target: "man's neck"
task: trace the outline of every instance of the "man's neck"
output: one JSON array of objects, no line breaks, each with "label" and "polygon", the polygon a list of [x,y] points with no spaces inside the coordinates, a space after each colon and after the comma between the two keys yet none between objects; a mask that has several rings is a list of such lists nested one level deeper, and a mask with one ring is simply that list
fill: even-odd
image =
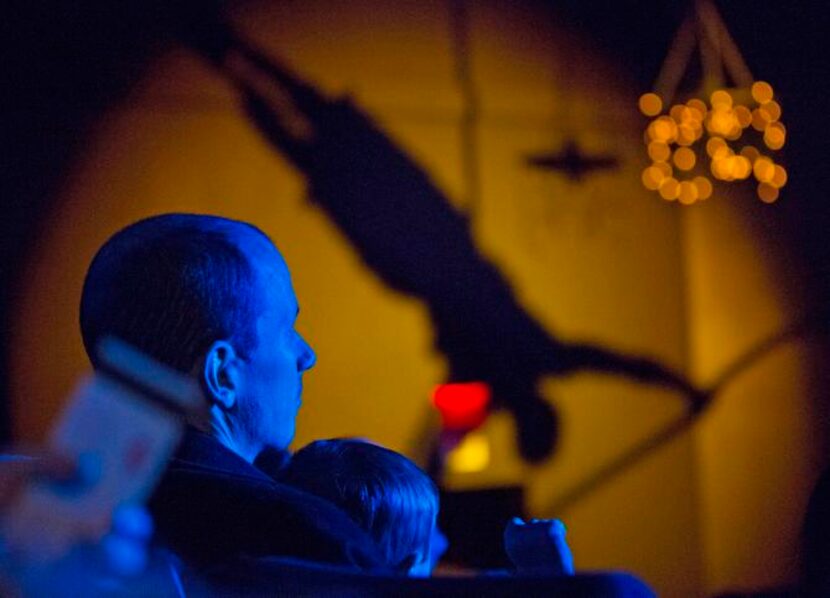
[{"label": "man's neck", "polygon": [[241,438],[239,433],[234,433],[234,427],[230,425],[224,413],[216,413],[212,412],[206,432],[223,446],[249,463],[253,464],[262,447],[253,446]]}]

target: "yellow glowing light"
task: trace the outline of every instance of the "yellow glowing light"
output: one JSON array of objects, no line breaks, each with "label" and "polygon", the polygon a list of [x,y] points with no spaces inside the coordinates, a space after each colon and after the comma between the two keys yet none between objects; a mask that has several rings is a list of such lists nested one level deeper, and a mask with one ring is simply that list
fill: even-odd
[{"label": "yellow glowing light", "polygon": [[685,205],[690,205],[696,202],[698,198],[698,190],[695,184],[689,181],[684,181],[679,184],[678,197],[679,202]]},{"label": "yellow glowing light", "polygon": [[770,182],[771,185],[777,188],[780,188],[786,185],[788,178],[787,172],[783,167],[779,165],[774,165],[774,173],[772,178]]},{"label": "yellow glowing light", "polygon": [[751,145],[749,146],[745,146],[740,150],[740,154],[746,158],[753,164],[760,157],[760,153],[758,149]]},{"label": "yellow glowing light", "polygon": [[741,164],[738,156],[731,155],[724,160],[725,164],[725,168],[727,173],[726,180],[735,180],[742,173]]},{"label": "yellow glowing light", "polygon": [[663,105],[662,99],[656,93],[645,93],[639,99],[639,110],[646,116],[656,116],[662,111]]},{"label": "yellow glowing light", "polygon": [[699,99],[695,98],[687,101],[687,106],[691,109],[696,112],[700,115],[700,121],[704,118],[708,110],[707,104]]},{"label": "yellow glowing light", "polygon": [[746,106],[740,105],[734,108],[734,113],[740,127],[745,129],[751,125],[752,121],[752,112]]},{"label": "yellow glowing light", "polygon": [[722,180],[726,177],[723,171],[723,159],[713,159],[710,163],[710,170],[712,175],[715,179]]},{"label": "yellow glowing light", "polygon": [[753,164],[746,157],[738,155],[731,158],[732,162],[730,166],[732,175],[737,179],[747,179],[753,172]]},{"label": "yellow glowing light", "polygon": [[696,161],[696,157],[694,151],[686,147],[681,147],[676,150],[673,157],[674,164],[681,170],[687,171],[692,169],[695,165]]},{"label": "yellow glowing light", "polygon": [[698,176],[693,179],[693,183],[697,189],[699,199],[702,200],[708,199],[712,194],[713,190],[713,186],[707,177],[702,176]]},{"label": "yellow glowing light", "polygon": [[738,122],[732,110],[727,107],[717,106],[709,115],[708,129],[712,133],[725,136],[730,133]]},{"label": "yellow glowing light", "polygon": [[715,158],[717,153],[724,151],[727,146],[725,142],[722,138],[718,137],[713,137],[708,140],[706,144],[706,148],[707,154],[711,157]]},{"label": "yellow glowing light", "polygon": [[723,90],[717,90],[711,94],[710,98],[710,102],[713,108],[717,108],[719,107],[730,109],[733,103],[733,98],[727,91]]},{"label": "yellow glowing light", "polygon": [[661,169],[655,166],[649,166],[643,170],[641,179],[644,186],[648,189],[654,191],[658,190],[661,182],[665,177],[665,176]]},{"label": "yellow glowing light", "polygon": [[685,121],[689,123],[696,123],[701,124],[705,116],[705,113],[696,107],[687,107],[683,114]]},{"label": "yellow glowing light", "polygon": [[775,187],[770,184],[761,182],[758,186],[757,193],[760,199],[766,203],[771,203],[775,202],[778,198],[779,194],[779,190]]},{"label": "yellow glowing light", "polygon": [[712,159],[716,161],[719,160],[723,160],[735,154],[728,146],[724,146],[717,149],[712,157]]},{"label": "yellow glowing light", "polygon": [[768,126],[764,132],[764,142],[769,148],[774,150],[781,149],[785,143],[786,139],[786,130],[783,124],[779,122],[773,122]]},{"label": "yellow glowing light", "polygon": [[751,88],[751,93],[754,100],[759,104],[764,104],[772,100],[774,95],[773,88],[769,83],[762,81],[756,81]]},{"label": "yellow glowing light", "polygon": [[761,157],[754,162],[753,171],[755,177],[759,182],[768,183],[773,179],[775,172],[775,166],[772,160],[765,157]]},{"label": "yellow glowing light", "polygon": [[653,140],[660,141],[667,143],[672,142],[676,139],[677,133],[677,125],[669,116],[661,116],[650,124],[650,128],[653,131],[651,136]]},{"label": "yellow glowing light", "polygon": [[673,174],[673,170],[670,164],[666,162],[657,162],[652,165],[656,168],[660,170],[663,175],[663,178],[671,177]]},{"label": "yellow glowing light", "polygon": [[671,151],[669,147],[666,143],[659,141],[652,141],[648,146],[648,154],[651,159],[656,162],[659,161],[668,161],[671,155]]},{"label": "yellow glowing light", "polygon": [[735,122],[730,130],[725,134],[725,138],[733,141],[738,139],[741,137],[743,130],[739,124]]},{"label": "yellow glowing light", "polygon": [[769,123],[769,114],[757,108],[752,111],[752,122],[751,124],[753,128],[759,131],[764,131]]},{"label": "yellow glowing light", "polygon": [[661,182],[659,189],[660,196],[669,201],[678,199],[680,184],[676,179],[672,177],[668,177]]},{"label": "yellow glowing light", "polygon": [[780,118],[782,113],[780,105],[774,101],[770,101],[759,108],[759,110],[767,115],[770,122],[778,121]]},{"label": "yellow glowing light", "polygon": [[711,167],[711,171],[714,177],[720,180],[730,181],[734,179],[732,172],[733,165],[732,156],[725,156],[727,157],[716,158],[712,160]]},{"label": "yellow glowing light", "polygon": [[682,123],[684,119],[683,118],[683,111],[687,108],[683,105],[673,105],[669,112],[669,116],[678,124]]},{"label": "yellow glowing light", "polygon": [[491,458],[491,453],[489,440],[484,434],[474,432],[467,435],[458,446],[448,453],[446,463],[448,470],[455,473],[473,473],[482,471],[489,466]]},{"label": "yellow glowing light", "polygon": [[695,142],[698,136],[694,128],[687,124],[681,124],[678,128],[677,138],[676,141],[679,146],[690,146]]}]

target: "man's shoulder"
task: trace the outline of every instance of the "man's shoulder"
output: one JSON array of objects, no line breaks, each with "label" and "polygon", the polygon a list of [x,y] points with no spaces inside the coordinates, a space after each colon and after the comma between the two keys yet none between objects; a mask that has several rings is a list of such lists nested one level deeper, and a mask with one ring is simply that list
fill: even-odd
[{"label": "man's shoulder", "polygon": [[343,513],[325,500],[272,480],[251,465],[232,454],[220,445],[219,449],[200,438],[198,451],[191,446],[177,454],[164,474],[150,502],[150,508],[156,522],[161,540],[186,559],[208,562],[243,556],[285,556],[371,568],[379,562],[376,548],[363,531]]}]

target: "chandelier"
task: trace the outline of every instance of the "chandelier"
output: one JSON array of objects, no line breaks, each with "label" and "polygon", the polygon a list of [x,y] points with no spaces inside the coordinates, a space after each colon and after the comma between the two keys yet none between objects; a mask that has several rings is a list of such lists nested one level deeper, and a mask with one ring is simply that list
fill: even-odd
[{"label": "chandelier", "polygon": [[[714,190],[713,180],[724,184],[747,182],[754,184],[758,198],[765,203],[774,203],[787,181],[787,171],[777,158],[786,142],[787,130],[781,121],[782,111],[772,86],[767,81],[755,81],[711,0],[697,0],[692,11],[681,26],[664,61],[652,91],[639,97],[639,110],[651,119],[643,136],[651,163],[643,170],[641,179],[644,186],[666,200],[691,205],[711,197]],[[699,48],[703,77],[698,93],[673,103],[679,85],[688,68],[695,45]],[[726,74],[734,86],[728,87]]]}]

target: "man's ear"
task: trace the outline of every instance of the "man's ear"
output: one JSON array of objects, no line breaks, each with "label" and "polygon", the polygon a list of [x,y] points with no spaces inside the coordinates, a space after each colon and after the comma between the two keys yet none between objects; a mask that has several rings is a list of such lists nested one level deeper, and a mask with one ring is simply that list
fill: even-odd
[{"label": "man's ear", "polygon": [[238,357],[232,345],[225,341],[215,341],[210,347],[205,356],[204,366],[202,374],[202,381],[209,403],[218,405],[222,410],[229,410],[236,404],[239,379]]}]

